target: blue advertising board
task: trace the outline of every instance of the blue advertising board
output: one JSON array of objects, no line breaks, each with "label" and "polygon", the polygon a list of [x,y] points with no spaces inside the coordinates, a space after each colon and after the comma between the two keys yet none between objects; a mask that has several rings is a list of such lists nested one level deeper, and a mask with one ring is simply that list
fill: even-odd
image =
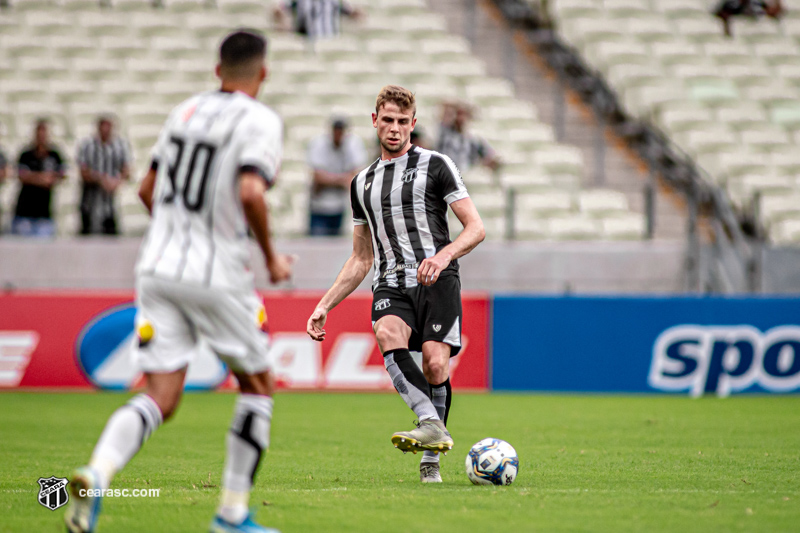
[{"label": "blue advertising board", "polygon": [[538,297],[496,296],[493,301],[492,386],[494,390],[523,390],[626,393],[679,392],[696,396],[709,393],[723,396],[743,392],[800,392],[800,299],[788,298],[702,297],[627,298],[609,297]]}]

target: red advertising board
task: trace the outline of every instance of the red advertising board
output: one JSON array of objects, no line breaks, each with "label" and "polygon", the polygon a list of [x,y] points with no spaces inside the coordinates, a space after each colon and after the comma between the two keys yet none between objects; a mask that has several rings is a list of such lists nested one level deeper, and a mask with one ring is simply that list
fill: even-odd
[{"label": "red advertising board", "polygon": [[[100,387],[116,389],[135,386],[141,381],[133,360],[133,295],[129,292],[19,292],[0,296],[0,388],[85,388]],[[316,293],[269,293],[264,294],[272,343],[273,370],[280,388],[320,390],[379,390],[392,388],[371,329],[370,313],[371,293],[353,294],[330,313],[326,326],[327,338],[322,344],[311,340],[305,332],[306,322],[322,294]],[[481,294],[465,294],[464,298],[463,347],[460,355],[450,360],[453,388],[485,390],[488,384],[488,296]],[[190,369],[186,385],[194,388],[229,387],[231,382],[215,358],[201,348]]]}]

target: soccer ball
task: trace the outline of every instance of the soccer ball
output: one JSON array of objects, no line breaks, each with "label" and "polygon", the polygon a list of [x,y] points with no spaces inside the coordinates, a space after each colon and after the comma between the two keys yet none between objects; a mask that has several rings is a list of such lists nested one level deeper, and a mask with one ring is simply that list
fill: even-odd
[{"label": "soccer ball", "polygon": [[502,440],[493,438],[485,438],[472,446],[466,458],[466,472],[471,482],[476,485],[510,485],[516,477],[519,465],[519,460],[515,449],[508,443]]}]

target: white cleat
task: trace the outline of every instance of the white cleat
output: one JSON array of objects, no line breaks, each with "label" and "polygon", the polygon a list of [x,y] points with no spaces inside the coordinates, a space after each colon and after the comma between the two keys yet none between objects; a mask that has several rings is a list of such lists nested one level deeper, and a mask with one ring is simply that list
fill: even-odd
[{"label": "white cleat", "polygon": [[436,463],[420,463],[420,481],[423,483],[442,483],[442,479],[440,473],[440,466],[438,462]]},{"label": "white cleat", "polygon": [[98,496],[88,496],[87,491],[101,488],[96,471],[88,466],[76,468],[70,479],[69,487],[71,502],[64,517],[67,530],[71,533],[92,533],[95,529],[101,505],[102,497]]}]

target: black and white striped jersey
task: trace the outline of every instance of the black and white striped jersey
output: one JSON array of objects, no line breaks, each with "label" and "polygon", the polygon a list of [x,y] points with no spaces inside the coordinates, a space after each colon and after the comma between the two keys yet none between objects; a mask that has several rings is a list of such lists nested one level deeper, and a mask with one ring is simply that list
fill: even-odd
[{"label": "black and white striped jersey", "polygon": [[152,222],[140,252],[137,274],[219,289],[253,290],[253,275],[249,268],[250,253],[247,224],[239,194],[238,181],[241,172],[260,174],[269,187],[274,181],[279,169],[282,151],[282,121],[276,113],[258,101],[241,92],[212,91],[199,94],[178,105],[171,113],[153,150],[153,165],[157,171]]},{"label": "black and white striped jersey", "polygon": [[105,143],[97,136],[93,136],[86,139],[82,142],[78,152],[77,160],[80,165],[88,167],[93,171],[103,173],[112,176],[120,176],[123,168],[131,163],[130,151],[127,143],[122,138],[114,136],[109,142]]},{"label": "black and white striped jersey", "polygon": [[297,0],[292,3],[292,8],[295,12],[297,28],[298,32],[306,35],[311,38],[320,38],[331,37],[339,34],[341,13],[350,13],[350,7],[339,0]]},{"label": "black and white striped jersey", "polygon": [[[448,204],[468,197],[468,193],[457,168],[450,158],[437,152],[413,146],[403,157],[387,160],[379,159],[358,174],[351,183],[351,201],[355,225],[367,224],[371,232],[374,257],[374,271],[373,289],[382,286],[411,288],[417,285],[417,269],[420,262],[433,256],[451,242],[447,214]],[[454,259],[440,276],[457,275],[458,263]]]}]

